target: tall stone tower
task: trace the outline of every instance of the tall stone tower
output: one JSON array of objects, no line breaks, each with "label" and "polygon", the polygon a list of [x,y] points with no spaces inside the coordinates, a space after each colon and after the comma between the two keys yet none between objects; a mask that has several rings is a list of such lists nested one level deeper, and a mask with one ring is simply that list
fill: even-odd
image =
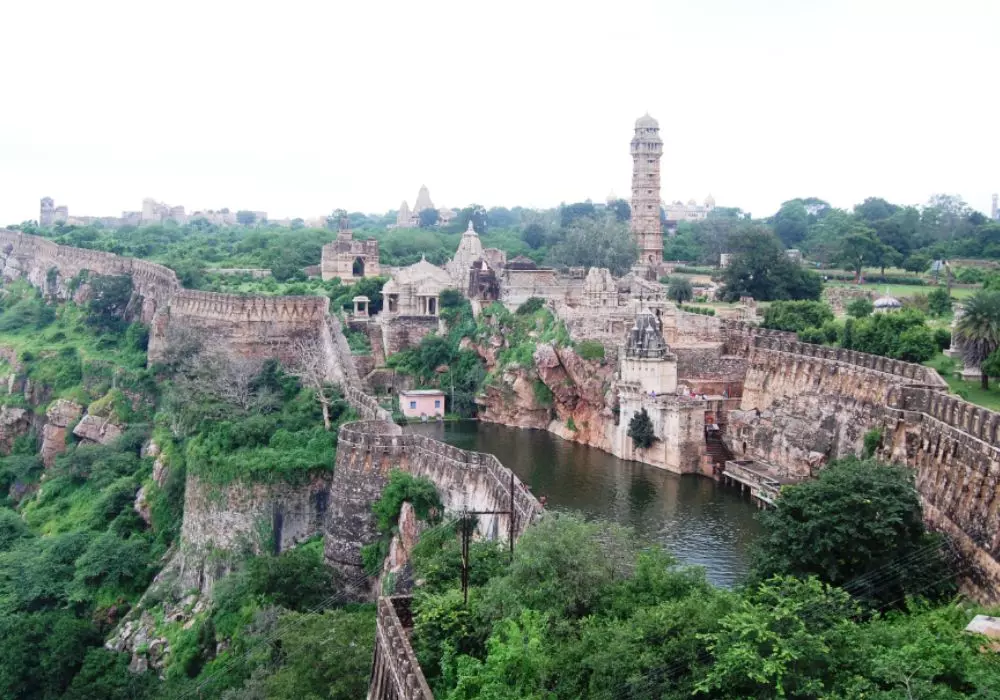
[{"label": "tall stone tower", "polygon": [[54,202],[52,198],[48,197],[43,197],[40,201],[40,206],[39,225],[42,227],[46,227],[51,226],[54,222]]},{"label": "tall stone tower", "polygon": [[631,229],[640,251],[640,265],[647,268],[653,268],[661,263],[663,258],[663,245],[660,215],[660,160],[662,156],[662,141],[659,135],[658,122],[647,113],[635,121],[635,134],[631,142],[631,153],[633,161],[631,211]]}]

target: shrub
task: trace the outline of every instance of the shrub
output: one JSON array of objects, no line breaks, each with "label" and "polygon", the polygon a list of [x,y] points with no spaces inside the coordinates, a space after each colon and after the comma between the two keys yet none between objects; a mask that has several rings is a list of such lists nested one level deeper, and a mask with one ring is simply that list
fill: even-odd
[{"label": "shrub", "polygon": [[652,422],[645,408],[643,408],[633,416],[629,423],[628,436],[632,438],[634,446],[638,448],[647,448],[651,446],[656,439]]},{"label": "shrub", "polygon": [[554,400],[554,396],[552,391],[545,383],[540,380],[535,380],[533,383],[533,392],[536,402],[543,407],[551,407]]},{"label": "shrub", "polygon": [[533,314],[545,307],[545,301],[543,298],[535,297],[530,297],[516,309],[515,314],[520,316]]},{"label": "shrub", "polygon": [[589,340],[584,340],[577,344],[576,349],[577,354],[583,359],[590,361],[603,360],[605,357],[605,349],[603,344],[597,341]]},{"label": "shrub", "polygon": [[692,299],[693,295],[693,287],[688,279],[681,277],[672,277],[669,281],[667,296],[677,304],[681,304]]},{"label": "shrub", "polygon": [[952,306],[952,300],[946,289],[942,287],[938,287],[930,292],[927,296],[928,306],[928,310],[931,315],[938,316],[942,316],[951,312]]},{"label": "shrub", "polygon": [[943,351],[951,347],[951,334],[949,330],[941,328],[936,328],[933,332],[933,340],[935,345],[939,351]]},{"label": "shrub", "polygon": [[865,433],[863,440],[863,458],[868,459],[874,456],[876,452],[881,445],[883,437],[883,432],[881,428],[873,428]]},{"label": "shrub", "polygon": [[826,339],[826,337],[822,329],[818,328],[807,328],[798,332],[798,338],[802,343],[823,344]]},{"label": "shrub", "polygon": [[874,310],[874,306],[872,301],[866,297],[853,299],[846,307],[846,311],[848,315],[854,318],[863,318],[872,314]]},{"label": "shrub", "polygon": [[826,322],[834,320],[832,309],[825,302],[809,301],[774,301],[766,309],[762,325],[766,328],[781,331],[799,332],[806,329],[821,328]]}]

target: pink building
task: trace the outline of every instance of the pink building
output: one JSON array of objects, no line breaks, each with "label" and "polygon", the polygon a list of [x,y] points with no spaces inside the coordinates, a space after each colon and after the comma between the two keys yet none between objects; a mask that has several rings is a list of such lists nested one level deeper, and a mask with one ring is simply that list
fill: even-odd
[{"label": "pink building", "polygon": [[400,408],[404,416],[408,418],[444,416],[444,404],[445,393],[440,390],[433,389],[431,390],[415,390],[399,392]]}]

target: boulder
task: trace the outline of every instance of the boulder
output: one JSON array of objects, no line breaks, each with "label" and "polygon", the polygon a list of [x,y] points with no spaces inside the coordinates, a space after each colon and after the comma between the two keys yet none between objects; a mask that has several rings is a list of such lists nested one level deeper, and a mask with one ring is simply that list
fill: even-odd
[{"label": "boulder", "polygon": [[29,432],[31,425],[31,413],[25,409],[9,406],[3,406],[0,410],[0,453],[9,454],[15,440]]},{"label": "boulder", "polygon": [[151,523],[151,507],[146,498],[146,492],[145,487],[141,487],[137,493],[133,508],[142,520],[148,525]]},{"label": "boulder", "polygon": [[113,423],[110,419],[87,414],[74,428],[73,434],[83,440],[106,445],[113,443],[124,433],[124,427]]},{"label": "boulder", "polygon": [[46,412],[47,421],[42,431],[42,443],[40,452],[43,463],[47,468],[53,465],[56,456],[66,450],[66,434],[68,426],[79,418],[83,410],[81,405],[66,399],[58,399],[51,404]]}]

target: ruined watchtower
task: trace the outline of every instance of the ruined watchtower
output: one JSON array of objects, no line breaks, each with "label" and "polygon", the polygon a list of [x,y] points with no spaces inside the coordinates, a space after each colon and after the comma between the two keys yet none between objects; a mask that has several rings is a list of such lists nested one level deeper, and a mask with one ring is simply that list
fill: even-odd
[{"label": "ruined watchtower", "polygon": [[631,153],[633,161],[631,210],[631,229],[640,252],[640,265],[650,268],[658,266],[663,261],[663,246],[660,213],[660,160],[662,156],[662,141],[659,135],[658,122],[647,113],[635,121],[635,134],[631,142]]},{"label": "ruined watchtower", "polygon": [[345,280],[379,276],[380,273],[378,240],[373,239],[363,241],[355,240],[346,217],[342,217],[339,223],[337,240],[323,246],[321,254],[321,277],[325,281],[335,278]]}]

